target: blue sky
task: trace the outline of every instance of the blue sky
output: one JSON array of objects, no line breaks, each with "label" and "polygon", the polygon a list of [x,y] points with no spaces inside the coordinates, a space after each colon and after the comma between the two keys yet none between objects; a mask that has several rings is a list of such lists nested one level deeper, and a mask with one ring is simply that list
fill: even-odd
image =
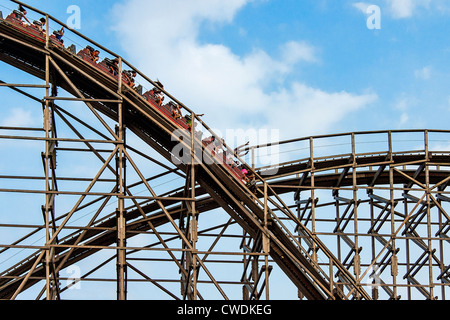
[{"label": "blue sky", "polygon": [[[124,57],[151,78],[163,81],[167,90],[196,112],[205,114],[205,122],[222,132],[229,128],[259,128],[280,129],[280,138],[290,138],[309,135],[352,131],[411,128],[446,129],[450,108],[450,94],[447,89],[450,78],[448,33],[449,27],[450,3],[440,0],[376,0],[363,2],[354,0],[331,1],[327,0],[237,0],[229,1],[199,0],[185,1],[175,0],[162,2],[158,1],[127,0],[102,2],[98,1],[37,1],[29,0],[29,4],[48,12],[64,22],[71,16],[66,9],[74,3],[81,8],[81,32]],[[381,30],[368,30],[366,22],[369,16],[364,10],[370,3],[380,7]]]},{"label": "blue sky", "polygon": [[[27,0],[28,4],[47,12],[64,22],[71,17],[66,8],[76,4],[81,10],[81,27],[80,32],[125,58],[152,79],[160,79],[168,91],[196,112],[205,114],[203,119],[210,127],[223,133],[228,129],[279,129],[279,138],[288,139],[312,135],[356,131],[398,129],[448,129],[450,106],[450,46],[448,38],[449,31],[450,3],[446,0],[277,0],[116,0],[112,1],[66,0]],[[0,126],[42,126],[42,117],[40,106],[31,107],[9,91],[1,100],[8,107],[0,109]],[[20,148],[39,155],[44,146],[30,146],[21,141],[16,145],[8,144],[8,152],[4,152],[7,160],[0,163],[1,174],[42,174],[42,166],[40,157],[24,157]],[[371,4],[380,6],[381,30],[368,30],[366,9]],[[20,81],[21,74],[2,63],[0,67],[0,80],[8,82]],[[87,176],[95,174],[97,168],[86,163],[73,163],[69,170]],[[17,6],[6,0],[0,0],[0,9],[4,14]],[[41,223],[40,205],[32,213],[33,219],[26,223]],[[61,152],[59,170],[63,170],[66,160]],[[15,160],[14,173],[6,164]],[[42,188],[41,181],[26,188]],[[235,141],[226,141],[233,147]]]}]

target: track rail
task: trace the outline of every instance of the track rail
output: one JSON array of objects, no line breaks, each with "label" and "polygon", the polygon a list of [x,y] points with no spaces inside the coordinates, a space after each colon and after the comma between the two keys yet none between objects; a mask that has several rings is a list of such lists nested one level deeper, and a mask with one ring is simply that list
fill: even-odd
[{"label": "track rail", "polygon": [[[172,161],[172,151],[176,144],[171,137],[172,133],[179,128],[153,104],[146,101],[138,93],[121,86],[122,79],[115,79],[61,46],[49,40],[48,34],[45,39],[24,30],[4,20],[0,25],[0,34],[2,42],[0,59],[16,67],[51,83],[62,88],[77,97],[89,102],[88,106],[117,121],[122,117],[127,128],[140,137],[167,159]],[[304,256],[284,233],[275,220],[267,228],[263,227],[264,216],[267,216],[260,204],[254,202],[254,198],[251,194],[226,166],[217,163],[216,159],[209,159],[209,166],[202,160],[196,167],[196,180],[254,239],[262,233],[270,240],[270,254],[288,276],[309,299],[333,298],[331,294],[327,293],[330,289],[330,284]],[[2,284],[2,297],[9,297],[16,289],[19,281],[12,281],[13,285]],[[23,273],[30,263],[35,264],[41,254],[13,271]],[[48,67],[51,67],[51,78],[48,79]],[[107,238],[103,237],[100,242],[103,246]],[[190,132],[186,130],[186,137],[190,137]],[[119,93],[115,93],[119,85]],[[181,168],[184,172],[187,168]]]},{"label": "track rail", "polygon": [[[371,299],[348,269],[339,261],[321,240],[305,227],[278,196],[287,192],[296,192],[310,188],[329,188],[346,186],[386,184],[390,177],[388,172],[381,170],[369,170],[356,176],[348,176],[341,173],[329,173],[336,168],[342,168],[351,163],[366,167],[387,164],[391,166],[420,161],[450,165],[449,154],[434,154],[428,150],[414,154],[394,154],[390,151],[384,154],[358,155],[323,158],[311,158],[304,161],[292,161],[272,167],[255,170],[258,184],[256,194],[252,193],[229,167],[206,151],[199,140],[195,146],[201,147],[201,154],[207,157],[199,160],[194,152],[191,163],[173,163],[188,176],[195,172],[194,178],[200,185],[195,191],[196,196],[208,193],[209,197],[195,203],[198,214],[221,206],[254,240],[263,238],[265,250],[295,285],[304,296],[313,300],[348,298],[323,269],[283,224],[274,208],[293,221],[318,252],[328,259],[329,267],[337,269],[352,295],[356,293],[359,298]],[[195,135],[188,130],[182,131],[183,140],[174,140],[172,134],[181,127],[163,112],[158,106],[124,84],[123,80],[114,77],[61,46],[49,40],[48,36],[43,38],[35,37],[6,22],[1,22],[0,27],[0,60],[63,89],[86,102],[89,108],[98,112],[100,121],[103,115],[117,122],[122,121],[124,125],[170,162],[178,156],[172,152],[178,143],[183,143],[192,151],[192,145],[185,143]],[[56,263],[63,261],[63,267],[73,264],[116,242],[117,235],[115,230],[101,230],[117,227],[117,219],[114,214],[95,225],[98,229],[87,231],[78,231],[54,244]],[[32,270],[33,277],[24,284],[27,289],[46,275],[45,266],[36,266],[42,257],[40,250],[19,264],[3,272],[0,278],[0,298],[13,298],[25,276]],[[171,223],[178,217],[174,213],[167,211],[164,206],[168,201],[158,200],[139,209],[130,210],[125,217],[126,221],[133,221],[133,225],[126,231],[145,230],[149,228],[148,220],[155,226]],[[396,180],[408,183],[408,175],[421,182],[439,182],[448,178],[448,171],[436,170],[426,175],[405,172],[406,176],[396,172]],[[84,248],[76,246],[76,240],[82,232]],[[277,174],[263,178],[264,171],[276,169]],[[192,111],[183,106],[197,122],[204,124]],[[139,224],[141,210],[147,215]],[[314,177],[314,185],[311,180],[310,172],[318,172]],[[189,240],[183,239],[186,246],[193,246]],[[128,232],[125,237],[131,237],[134,233]],[[176,196],[180,197],[185,193],[179,192]],[[179,102],[165,91],[166,95]],[[56,20],[47,15],[47,19]]]}]

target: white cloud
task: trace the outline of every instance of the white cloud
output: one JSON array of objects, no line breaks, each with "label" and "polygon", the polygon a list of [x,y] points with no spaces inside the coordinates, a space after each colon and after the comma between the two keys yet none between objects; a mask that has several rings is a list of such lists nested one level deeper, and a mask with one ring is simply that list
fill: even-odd
[{"label": "white cloud", "polygon": [[5,117],[1,123],[3,126],[18,127],[23,127],[35,125],[36,122],[35,117],[34,118],[31,111],[27,111],[20,108],[12,108],[9,115]]},{"label": "white cloud", "polygon": [[398,110],[403,111],[407,110],[408,104],[409,103],[407,98],[403,98],[401,99],[395,104],[394,108]]},{"label": "white cloud", "polygon": [[394,107],[395,110],[398,110],[404,112],[408,110],[408,109],[412,107],[416,107],[419,105],[419,101],[416,97],[408,95],[405,93],[401,93],[398,98],[395,102]]},{"label": "white cloud", "polygon": [[397,115],[396,121],[398,127],[404,127],[413,123],[417,124],[417,118],[413,117],[412,119],[409,115],[414,114],[415,110],[420,104],[420,100],[414,96],[408,95],[405,93],[401,93],[395,101],[393,105],[394,110],[398,111],[398,113],[392,113]]},{"label": "white cloud", "polygon": [[290,64],[294,64],[300,61],[313,62],[317,62],[318,60],[316,53],[316,49],[312,46],[304,42],[290,41],[283,45],[282,50],[283,55],[283,59],[286,63]]},{"label": "white cloud", "polygon": [[357,3],[353,3],[352,5],[363,13],[366,14],[367,12],[367,8],[371,5],[370,3],[362,2],[355,2]]},{"label": "white cloud", "polygon": [[[410,18],[414,16],[419,10],[435,8],[438,11],[442,13],[448,13],[449,11],[448,3],[444,2],[448,0],[385,0],[384,4],[380,4],[382,12],[388,12],[391,17],[395,19],[401,19]],[[362,13],[367,14],[367,10],[369,6],[375,3],[379,4],[376,0],[370,3],[368,2],[355,2],[351,5],[362,12]]]},{"label": "white cloud", "polygon": [[404,125],[408,122],[409,118],[408,114],[406,113],[402,113],[400,118],[399,125],[399,126],[403,126]]},{"label": "white cloud", "polygon": [[415,70],[414,74],[417,79],[428,80],[430,79],[431,75],[431,67],[424,67],[421,69]]},{"label": "white cloud", "polygon": [[[295,82],[290,88],[283,89],[277,96],[272,96],[274,104],[278,107],[271,109],[277,113],[281,113],[282,117],[276,117],[272,121],[279,128],[283,130],[288,128],[293,129],[292,132],[298,132],[302,135],[306,135],[310,133],[324,132],[334,124],[340,121],[350,112],[357,110],[376,101],[378,96],[375,94],[358,95],[345,92],[341,92],[329,93],[322,90],[313,88],[304,84]],[[270,112],[269,108],[265,111]]]},{"label": "white cloud", "polygon": [[423,7],[428,8],[432,0],[386,0],[390,11],[393,17],[398,19],[405,18],[409,18],[413,16],[413,15],[419,7]]},{"label": "white cloud", "polygon": [[[202,43],[198,40],[202,24],[206,22],[216,24],[230,23],[238,11],[250,1],[240,0],[227,1],[219,0],[195,0],[191,1],[179,0],[166,1],[130,0],[113,8],[113,21],[118,21],[114,29],[133,64],[153,79],[157,78],[162,81],[166,89],[186,105],[198,113],[205,113],[204,121],[210,126],[225,132],[227,128],[258,128],[262,127],[281,129],[281,138],[290,138],[327,131],[348,113],[361,108],[373,102],[377,97],[373,94],[358,95],[345,92],[329,92],[316,88],[312,88],[298,80],[288,82],[287,77],[292,76],[293,68],[301,62],[312,63],[320,61],[315,47],[303,41],[289,41],[279,47],[279,56],[274,57],[258,47],[246,55],[237,55],[228,47],[222,44]],[[154,11],[154,7],[158,8],[157,13],[147,14]],[[133,19],[123,19],[123,17],[133,17]]]},{"label": "white cloud", "polygon": [[415,4],[413,0],[390,0],[388,1],[392,14],[397,18],[404,18],[411,17],[413,13],[415,6]]}]

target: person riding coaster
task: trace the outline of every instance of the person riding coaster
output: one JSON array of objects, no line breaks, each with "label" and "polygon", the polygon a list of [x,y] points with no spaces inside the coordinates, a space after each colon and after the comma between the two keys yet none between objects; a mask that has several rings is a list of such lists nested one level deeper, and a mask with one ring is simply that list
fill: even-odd
[{"label": "person riding coaster", "polygon": [[85,49],[87,52],[88,57],[89,55],[90,60],[94,62],[95,64],[99,59],[99,51],[95,49],[88,45],[87,45]]},{"label": "person riding coaster", "polygon": [[158,86],[156,86],[152,89],[154,98],[155,98],[156,102],[159,106],[161,106],[163,101],[164,101],[164,94],[162,91],[164,88],[163,84],[158,80],[154,83]]},{"label": "person riding coaster", "polygon": [[182,118],[182,115],[180,106],[176,103],[172,101],[171,100],[168,104],[173,117],[177,120],[178,119]]},{"label": "person riding coaster", "polygon": [[239,167],[243,175],[243,179],[248,189],[249,187],[250,191],[255,192],[256,190],[256,181],[254,173],[248,169],[242,163]]},{"label": "person riding coaster", "polygon": [[45,34],[45,29],[43,29],[46,23],[46,19],[44,18],[39,19],[41,20],[37,20],[33,21],[33,22],[32,26],[38,30],[41,34],[43,37]]},{"label": "person riding coaster", "polygon": [[[223,164],[243,183],[251,190],[256,189],[256,181],[253,173],[249,174],[248,169],[244,175],[238,167],[240,163],[233,159],[233,153],[229,151],[223,150],[224,143],[223,139],[215,139],[208,144],[205,148],[210,150],[212,155],[218,159]],[[104,72],[112,74],[117,77],[119,73],[119,58],[112,59],[106,58],[100,63],[96,63],[99,59],[99,51],[88,45],[77,54],[74,43],[67,48],[67,51],[82,58],[85,61],[93,64]],[[201,130],[195,130],[195,128],[200,122],[193,119],[191,114],[182,115],[180,105],[171,101],[164,108],[169,110],[165,114],[170,117],[171,116],[175,119],[177,124],[183,128],[193,132],[196,138],[201,142],[203,133]],[[23,31],[30,35],[26,29],[29,28],[40,32],[42,38],[42,33],[45,33],[43,26],[47,25],[47,19],[42,18],[32,24],[25,16],[28,12],[20,5],[18,10],[14,10],[5,20],[9,20],[9,22],[19,26],[24,25]],[[149,81],[154,84],[154,88],[146,93],[142,94],[142,85],[139,85],[139,94],[149,102],[153,99],[160,108],[164,100],[164,85],[158,80],[154,82]],[[137,74],[135,70],[127,70],[122,72],[124,80],[128,82],[133,89],[135,87],[134,78]],[[63,47],[62,43],[62,38],[64,34],[64,27],[60,27],[62,29],[54,31],[50,38],[59,45]],[[195,119],[197,119],[205,114],[195,114]],[[238,148],[239,149],[234,151],[240,154],[240,148],[246,146],[247,144]],[[24,19],[29,23],[29,26],[21,20]]]},{"label": "person riding coaster", "polygon": [[65,31],[64,26],[59,30],[57,30],[53,31],[53,35],[57,41],[59,41],[62,45],[64,42],[62,38],[64,35]]},{"label": "person riding coaster", "polygon": [[13,11],[10,16],[11,16],[15,19],[19,20],[25,28],[26,24],[26,23],[21,20],[24,19],[31,25],[31,23],[27,18],[26,16],[27,12],[25,8],[21,5],[20,4],[18,9]]},{"label": "person riding coaster", "polygon": [[104,61],[106,65],[110,68],[110,73],[111,73],[115,76],[119,75],[118,74],[118,68],[119,68],[118,64],[119,62],[117,58],[116,58],[112,60],[108,58],[105,58]]},{"label": "person riding coaster", "polygon": [[135,78],[137,74],[135,70],[125,70],[123,71],[122,72],[123,76],[124,76],[128,83],[131,88],[134,88],[135,86],[135,82],[134,78]]}]

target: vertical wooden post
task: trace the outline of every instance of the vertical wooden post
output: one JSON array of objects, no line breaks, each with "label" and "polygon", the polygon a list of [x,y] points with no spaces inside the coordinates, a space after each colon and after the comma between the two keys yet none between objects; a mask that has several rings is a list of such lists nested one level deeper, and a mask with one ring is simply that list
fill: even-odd
[{"label": "vertical wooden post", "polygon": [[[116,156],[116,169],[118,202],[118,208],[116,212],[117,222],[117,255],[116,259],[117,279],[117,300],[126,300],[127,291],[126,288],[127,275],[126,258],[126,250],[123,248],[126,247],[126,224],[124,202],[124,197],[126,193],[125,174],[125,161],[126,161],[124,153],[125,143],[125,131],[123,109],[123,105],[120,101],[118,104],[118,124],[116,128],[118,139],[117,141],[119,146]],[[122,60],[119,56],[118,71],[118,93],[121,94],[122,90]]]}]

